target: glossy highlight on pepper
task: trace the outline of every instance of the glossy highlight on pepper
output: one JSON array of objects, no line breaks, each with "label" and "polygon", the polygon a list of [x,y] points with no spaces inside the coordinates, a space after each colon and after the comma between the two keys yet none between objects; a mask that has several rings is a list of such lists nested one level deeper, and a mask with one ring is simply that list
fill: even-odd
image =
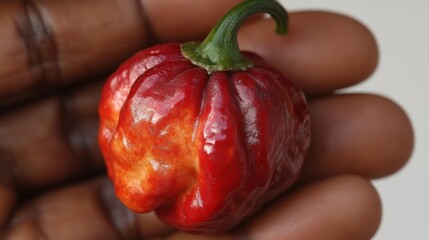
[{"label": "glossy highlight on pepper", "polygon": [[[310,133],[308,109],[304,94],[289,80],[267,64],[259,57],[251,53],[234,52],[235,57],[229,59],[244,59],[248,64],[245,69],[232,67],[223,68],[224,62],[214,68],[207,69],[183,52],[183,45],[176,43],[167,43],[146,49],[138,53],[122,64],[108,79],[103,89],[99,107],[100,119],[99,144],[107,165],[108,173],[114,184],[117,196],[129,208],[138,212],[155,211],[162,220],[181,230],[196,232],[215,232],[230,229],[255,212],[265,203],[289,188],[297,178],[310,142]],[[287,14],[277,2],[269,0],[254,0],[244,2],[229,12],[227,16],[237,11],[249,11],[238,19],[225,17],[226,21],[233,21],[240,24],[247,16],[264,9],[277,14],[277,21],[282,22],[280,16]],[[224,32],[223,36],[236,44],[236,33]],[[207,39],[221,31],[232,28],[215,27]],[[208,44],[203,42],[203,48],[193,42],[196,54]],[[210,65],[216,65],[218,60],[210,60]],[[238,31],[238,26],[233,26],[234,31]],[[227,24],[223,20],[218,25]]]}]

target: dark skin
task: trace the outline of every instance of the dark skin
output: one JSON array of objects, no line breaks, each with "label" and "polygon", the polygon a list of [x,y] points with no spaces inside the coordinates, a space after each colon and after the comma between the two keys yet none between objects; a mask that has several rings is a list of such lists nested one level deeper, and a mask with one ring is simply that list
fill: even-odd
[{"label": "dark skin", "polygon": [[378,229],[381,217],[381,205],[379,197],[370,180],[394,174],[408,161],[413,147],[413,135],[410,122],[402,109],[392,101],[380,96],[365,94],[337,94],[336,90],[364,81],[377,68],[378,50],[373,36],[363,25],[348,17],[326,12],[306,12],[290,13],[290,33],[284,37],[273,34],[273,22],[255,17],[242,27],[239,37],[240,47],[256,52],[302,87],[309,99],[312,124],[312,144],[296,187],[275,199],[249,220],[229,232],[216,235],[191,235],[177,231],[159,221],[154,214],[135,214],[123,207],[114,196],[111,184],[105,175],[104,164],[98,149],[96,138],[98,128],[97,105],[102,82],[120,63],[135,52],[149,45],[161,42],[201,39],[225,12],[239,1],[223,0],[192,1],[188,0],[100,1],[57,1],[43,0],[30,4],[18,1],[0,1],[0,107],[0,239],[235,239],[370,239]]}]

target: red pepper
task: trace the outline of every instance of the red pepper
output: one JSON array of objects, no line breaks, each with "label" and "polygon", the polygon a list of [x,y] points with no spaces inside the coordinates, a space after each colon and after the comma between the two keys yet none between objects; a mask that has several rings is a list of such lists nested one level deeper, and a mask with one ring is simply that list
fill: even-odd
[{"label": "red pepper", "polygon": [[148,212],[154,210],[163,221],[185,231],[200,232],[222,231],[234,227],[257,210],[265,203],[289,188],[296,179],[309,145],[310,134],[308,109],[304,95],[293,83],[253,53],[240,53],[236,39],[238,28],[245,19],[254,13],[267,12],[275,19],[279,33],[286,32],[287,13],[277,2],[268,0],[250,0],[239,4],[224,17],[201,44],[194,42],[182,44],[172,43],[154,46],[138,53],[120,66],[118,70],[109,77],[103,89],[99,110],[101,121],[99,136],[99,143],[106,162],[108,173],[114,184],[117,196],[129,208],[138,212]]}]

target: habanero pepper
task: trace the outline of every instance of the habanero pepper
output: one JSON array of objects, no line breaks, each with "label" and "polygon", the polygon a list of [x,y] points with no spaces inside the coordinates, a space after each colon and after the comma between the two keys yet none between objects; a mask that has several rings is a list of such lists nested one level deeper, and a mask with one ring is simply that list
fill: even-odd
[{"label": "habanero pepper", "polygon": [[286,33],[288,15],[281,5],[272,0],[248,0],[238,5],[227,13],[202,43],[191,42],[182,44],[170,43],[154,46],[139,52],[121,65],[108,79],[103,89],[99,109],[100,119],[99,144],[118,197],[128,208],[137,212],[148,212],[154,210],[163,221],[181,230],[193,232],[215,232],[230,229],[255,212],[264,204],[289,188],[296,180],[310,143],[310,130],[308,108],[305,97],[301,90],[276,70],[266,64],[261,58],[250,52],[240,52],[236,38],[239,27],[247,17],[256,13],[269,13],[277,23],[277,33]]}]

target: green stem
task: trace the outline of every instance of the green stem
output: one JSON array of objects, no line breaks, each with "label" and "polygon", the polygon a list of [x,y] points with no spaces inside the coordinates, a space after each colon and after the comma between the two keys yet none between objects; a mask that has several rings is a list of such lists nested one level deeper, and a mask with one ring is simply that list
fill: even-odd
[{"label": "green stem", "polygon": [[181,45],[182,54],[194,64],[207,70],[209,74],[217,71],[240,70],[246,70],[253,65],[250,61],[243,57],[238,47],[237,36],[238,30],[242,23],[250,16],[257,13],[269,13],[276,22],[276,32],[279,34],[285,34],[287,30],[288,15],[285,9],[278,3],[274,0],[248,0],[239,4],[229,11],[211,31],[202,43],[192,42],[185,43]]}]

